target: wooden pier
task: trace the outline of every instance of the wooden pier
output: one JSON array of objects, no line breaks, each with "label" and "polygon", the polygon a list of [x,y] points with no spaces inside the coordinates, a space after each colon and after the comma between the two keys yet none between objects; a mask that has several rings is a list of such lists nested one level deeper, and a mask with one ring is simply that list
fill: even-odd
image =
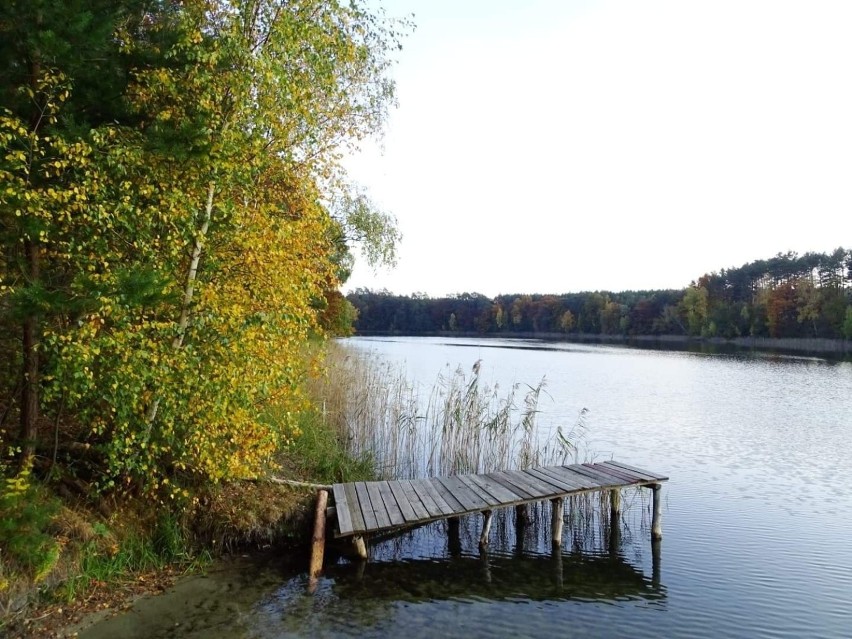
[{"label": "wooden pier", "polygon": [[336,522],[333,535],[338,538],[352,538],[357,556],[367,559],[365,536],[375,533],[383,533],[445,519],[453,526],[461,515],[483,513],[484,519],[480,543],[487,546],[492,513],[496,508],[519,507],[519,515],[526,504],[547,500],[552,502],[552,540],[555,547],[561,545],[563,522],[563,501],[565,497],[591,492],[610,491],[611,515],[617,517],[621,508],[620,490],[626,487],[643,486],[653,491],[652,539],[661,539],[661,485],[667,477],[614,461],[544,467],[521,470],[420,479],[345,483],[332,485]]}]

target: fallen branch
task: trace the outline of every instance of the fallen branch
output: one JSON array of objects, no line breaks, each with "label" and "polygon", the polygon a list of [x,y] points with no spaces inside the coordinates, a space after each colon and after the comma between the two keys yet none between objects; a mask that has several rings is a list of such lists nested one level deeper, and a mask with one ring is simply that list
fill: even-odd
[{"label": "fallen branch", "polygon": [[275,477],[271,477],[266,480],[276,484],[308,488],[316,490],[331,490],[334,486],[326,484],[320,484],[301,481],[285,479]]}]

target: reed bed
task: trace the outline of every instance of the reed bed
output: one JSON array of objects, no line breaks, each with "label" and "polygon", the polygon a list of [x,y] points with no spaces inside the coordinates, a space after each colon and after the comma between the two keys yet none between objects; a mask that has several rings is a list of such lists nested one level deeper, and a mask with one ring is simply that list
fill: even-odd
[{"label": "reed bed", "polygon": [[400,479],[449,474],[483,472],[550,464],[576,462],[580,454],[578,444],[585,430],[585,408],[567,431],[561,426],[551,433],[544,433],[539,425],[539,402],[546,391],[544,378],[534,385],[514,384],[504,391],[497,385],[488,385],[481,377],[479,360],[469,370],[447,366],[439,372],[434,383],[425,387],[408,379],[403,368],[381,360],[373,354],[355,351],[335,342],[328,350],[325,375],[313,381],[311,393],[320,408],[323,421],[336,432],[354,457],[371,459],[379,477]]},{"label": "reed bed", "polygon": [[[325,425],[335,432],[353,458],[371,463],[379,479],[405,479],[461,473],[472,473],[591,461],[585,441],[587,411],[583,408],[569,427],[542,428],[539,419],[541,398],[546,395],[546,379],[529,386],[517,382],[505,390],[482,381],[480,361],[468,368],[444,366],[432,384],[424,386],[408,378],[404,369],[370,354],[333,342],[326,353],[326,374],[312,381],[310,390]],[[565,500],[565,519],[571,533],[570,547],[574,550],[595,549],[610,538],[609,491],[576,495]],[[527,547],[543,547],[545,537],[549,539],[550,503],[530,504],[525,534]],[[495,540],[515,540],[516,524],[511,509],[497,512],[492,529]],[[638,490],[624,490],[624,511],[638,500],[641,514],[640,529],[646,528],[649,507]],[[475,535],[480,523],[477,517],[467,521],[468,534]],[[631,538],[631,524],[626,517],[621,521],[626,538]]]}]

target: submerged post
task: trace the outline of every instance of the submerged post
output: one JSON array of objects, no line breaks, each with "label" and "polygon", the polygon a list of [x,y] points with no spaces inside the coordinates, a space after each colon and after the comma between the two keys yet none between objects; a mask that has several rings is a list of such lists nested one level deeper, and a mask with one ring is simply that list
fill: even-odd
[{"label": "submerged post", "polygon": [[363,536],[359,535],[355,535],[352,539],[355,553],[358,558],[362,560],[368,560],[368,554],[365,541]]},{"label": "submerged post", "polygon": [[662,538],[661,516],[662,488],[661,484],[654,484],[650,486],[653,494],[653,505],[652,528],[651,535],[653,540],[658,540]]},{"label": "submerged post", "polygon": [[324,558],[326,511],[329,494],[327,490],[319,490],[317,493],[317,498],[311,556],[310,558],[309,577],[312,589],[316,584],[316,580],[321,572]]},{"label": "submerged post", "polygon": [[563,590],[564,584],[563,573],[564,575],[561,545],[553,544],[551,550],[551,557],[554,570],[554,575],[557,587],[560,592]]},{"label": "submerged post", "polygon": [[564,501],[562,497],[551,500],[552,508],[552,519],[551,523],[552,543],[555,546],[561,546],[563,526],[564,506]]},{"label": "submerged post", "polygon": [[661,575],[661,540],[657,539],[652,540],[652,586],[656,589],[660,587]]},{"label": "submerged post", "polygon": [[515,506],[516,546],[516,551],[518,555],[523,554],[525,529],[529,519],[528,509],[526,504]]},{"label": "submerged post", "polygon": [[480,537],[479,544],[481,548],[488,545],[493,512],[490,510],[486,510],[482,512],[483,516],[483,525]]},{"label": "submerged post", "polygon": [[617,521],[621,512],[621,493],[620,489],[612,489],[610,492],[610,507],[611,525],[614,525]]},{"label": "submerged post", "polygon": [[448,530],[448,549],[451,556],[455,557],[461,555],[460,523],[459,517],[451,517],[447,519]]}]

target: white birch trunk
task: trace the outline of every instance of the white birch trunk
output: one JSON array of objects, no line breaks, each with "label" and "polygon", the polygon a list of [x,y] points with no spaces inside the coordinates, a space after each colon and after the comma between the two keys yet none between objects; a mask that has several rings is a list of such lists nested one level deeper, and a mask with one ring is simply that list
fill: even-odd
[{"label": "white birch trunk", "polygon": [[[190,309],[194,293],[194,289],[199,263],[212,215],[213,200],[215,192],[215,183],[212,179],[208,186],[207,197],[201,226],[195,240],[185,288],[181,312],[178,322],[178,329],[172,343],[173,349],[180,349],[183,345],[189,320]],[[155,419],[158,411],[160,399],[156,398],[152,403],[146,416],[146,421],[149,428]]]}]

